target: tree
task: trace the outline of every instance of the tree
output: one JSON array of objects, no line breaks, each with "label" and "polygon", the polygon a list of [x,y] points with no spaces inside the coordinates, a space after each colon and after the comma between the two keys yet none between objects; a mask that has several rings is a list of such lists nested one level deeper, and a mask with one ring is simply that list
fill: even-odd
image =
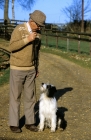
[{"label": "tree", "polygon": [[81,32],[84,32],[84,0],[82,0],[82,19],[81,28]]},{"label": "tree", "polygon": [[35,3],[35,0],[25,0],[27,1],[23,0],[19,0],[21,1],[17,0],[12,0],[12,17],[13,21],[15,18],[15,14],[14,5],[15,1],[17,1],[17,2],[20,6],[26,10],[31,10],[31,6]]},{"label": "tree", "polygon": [[69,25],[68,23],[70,29],[75,31],[80,30],[78,31],[84,32],[84,19],[89,12],[91,11],[90,6],[90,1],[88,0],[87,1],[81,0],[73,0],[72,4],[67,7],[66,6],[63,10],[64,14],[70,19]]},{"label": "tree", "polygon": [[16,0],[12,0],[12,20],[15,20],[15,16],[14,5],[14,1]]},{"label": "tree", "polygon": [[31,10],[32,7],[35,2],[35,0],[17,0],[17,1],[21,6],[23,8],[26,10]]},{"label": "tree", "polygon": [[[67,6],[68,7],[63,8],[63,10],[62,10],[66,16],[70,19],[70,22],[79,21],[83,20],[82,19],[82,0],[73,0],[72,4]],[[90,6],[90,1],[88,0],[86,2],[85,0],[84,9],[84,17],[86,17],[86,14],[91,11]]]},{"label": "tree", "polygon": [[31,10],[32,5],[35,3],[35,0],[12,0],[13,1],[7,0],[0,0],[0,9],[4,9],[4,20],[6,21],[7,19],[7,22],[10,22],[8,15],[9,8],[9,4],[11,4],[8,2],[12,2],[12,17],[14,20],[15,16],[14,9],[14,5],[15,1],[17,1],[18,4],[20,4],[20,6],[26,10],[27,8],[27,10]]},{"label": "tree", "polygon": [[10,21],[8,16],[9,4],[9,0],[5,0],[4,3],[5,1],[4,8],[4,19],[5,23],[8,22],[9,24]]}]

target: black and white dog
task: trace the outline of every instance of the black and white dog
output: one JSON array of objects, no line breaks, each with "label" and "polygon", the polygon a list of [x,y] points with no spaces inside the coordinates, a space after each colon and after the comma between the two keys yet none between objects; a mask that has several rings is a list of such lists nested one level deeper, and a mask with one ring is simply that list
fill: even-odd
[{"label": "black and white dog", "polygon": [[61,122],[61,120],[60,118],[57,125],[57,117],[56,112],[57,114],[57,102],[55,97],[54,96],[54,95],[56,91],[56,87],[52,85],[43,83],[42,82],[41,87],[40,89],[42,93],[40,97],[39,104],[39,116],[40,122],[39,127],[39,131],[43,131],[44,127],[46,127],[51,128],[51,132],[55,132],[57,126],[58,125],[59,126]]}]

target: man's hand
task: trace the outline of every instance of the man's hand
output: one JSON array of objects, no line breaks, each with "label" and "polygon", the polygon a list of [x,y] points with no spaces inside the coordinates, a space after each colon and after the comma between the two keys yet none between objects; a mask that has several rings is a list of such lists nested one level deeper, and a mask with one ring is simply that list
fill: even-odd
[{"label": "man's hand", "polygon": [[34,41],[37,35],[37,33],[36,32],[32,32],[28,37],[29,42],[33,41],[33,39]]},{"label": "man's hand", "polygon": [[36,79],[39,75],[39,72],[37,70],[35,78],[36,76]]}]

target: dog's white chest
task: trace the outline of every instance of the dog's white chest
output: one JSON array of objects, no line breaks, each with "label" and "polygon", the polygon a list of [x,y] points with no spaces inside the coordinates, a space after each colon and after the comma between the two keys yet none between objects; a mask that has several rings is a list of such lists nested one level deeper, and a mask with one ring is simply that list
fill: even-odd
[{"label": "dog's white chest", "polygon": [[39,110],[40,115],[42,113],[46,118],[50,118],[53,114],[55,114],[57,110],[57,106],[56,99],[54,98],[50,99],[42,96],[40,99]]}]

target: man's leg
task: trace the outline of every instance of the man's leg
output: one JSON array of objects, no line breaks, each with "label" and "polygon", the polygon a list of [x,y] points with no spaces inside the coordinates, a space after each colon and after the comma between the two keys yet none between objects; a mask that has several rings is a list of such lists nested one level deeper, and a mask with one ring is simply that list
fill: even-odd
[{"label": "man's leg", "polygon": [[18,70],[10,70],[10,95],[9,110],[9,125],[12,126],[19,126],[19,120],[20,106],[20,99],[22,90],[23,84],[24,79],[22,75],[22,72]]},{"label": "man's leg", "polygon": [[24,86],[24,105],[25,119],[25,124],[29,125],[27,124],[31,125],[29,124],[34,124],[35,122],[35,115],[34,111],[35,101],[34,88],[35,84],[34,86],[35,74],[35,70],[32,70],[28,71],[26,78],[26,80]]}]

